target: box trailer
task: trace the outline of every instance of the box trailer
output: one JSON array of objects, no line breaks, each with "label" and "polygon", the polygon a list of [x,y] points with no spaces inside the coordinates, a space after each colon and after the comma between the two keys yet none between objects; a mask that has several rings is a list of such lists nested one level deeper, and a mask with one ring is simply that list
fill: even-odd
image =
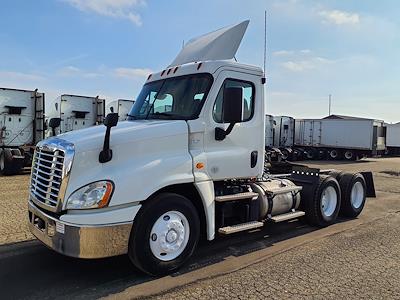
[{"label": "box trailer", "polygon": [[102,124],[105,116],[105,100],[98,97],[94,97],[63,94],[56,99],[47,118],[48,122],[48,127],[46,135],[48,137],[71,131],[90,127],[95,125]]},{"label": "box trailer", "polygon": [[295,146],[304,148],[308,159],[321,159],[326,157],[332,159],[341,159],[352,160],[367,156],[374,156],[384,154],[386,146],[386,133],[384,121],[372,119],[340,116],[331,116],[323,119],[296,119],[295,126]]},{"label": "box trailer", "polygon": [[400,121],[399,123],[393,124],[386,124],[386,140],[387,154],[392,155],[400,155]]},{"label": "box trailer", "polygon": [[24,166],[30,166],[35,144],[44,138],[44,133],[45,125],[44,120],[45,98],[44,93],[40,93],[36,90],[25,90],[4,88],[0,88],[0,173],[7,175],[17,174]]},{"label": "box trailer", "polygon": [[274,146],[279,148],[292,147],[294,143],[295,123],[295,121],[293,117],[285,116],[274,116],[275,125],[274,138]]},{"label": "box trailer", "polygon": [[118,99],[107,104],[106,109],[106,115],[109,113],[118,113],[119,119],[119,121],[123,121],[127,119],[130,111],[135,101],[133,100],[122,99]]},{"label": "box trailer", "polygon": [[258,228],[303,217],[314,226],[324,227],[335,223],[339,213],[354,218],[362,212],[367,196],[372,196],[372,173],[323,172],[302,166],[276,176],[265,172],[265,124],[264,71],[260,68],[236,62],[233,58],[248,25],[246,21],[190,41],[167,69],[149,75],[126,122],[119,122],[117,113],[107,115],[103,125],[68,133],[42,141],[36,151],[34,162],[37,171],[32,172],[27,216],[30,231],[46,246],[64,255],[88,259],[127,254],[136,268],[156,276],[172,273],[187,262],[194,252],[200,240],[213,240],[219,236],[234,234],[243,231],[251,232]]}]

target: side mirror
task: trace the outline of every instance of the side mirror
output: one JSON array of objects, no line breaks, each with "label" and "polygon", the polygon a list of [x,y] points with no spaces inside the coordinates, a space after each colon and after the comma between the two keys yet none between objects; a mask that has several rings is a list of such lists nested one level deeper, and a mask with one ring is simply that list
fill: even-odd
[{"label": "side mirror", "polygon": [[112,151],[110,148],[110,134],[111,128],[116,126],[118,123],[118,114],[116,113],[111,113],[106,116],[106,117],[104,121],[104,125],[106,126],[106,131],[104,140],[103,149],[100,153],[99,156],[99,162],[101,163],[105,163],[111,160],[112,158]]},{"label": "side mirror", "polygon": [[51,118],[49,121],[49,126],[52,130],[52,136],[56,136],[56,134],[55,129],[60,126],[61,120],[61,118]]},{"label": "side mirror", "polygon": [[240,87],[230,87],[225,89],[224,88],[222,114],[223,112],[222,120],[226,123],[237,123],[242,121],[243,96],[243,89]]},{"label": "side mirror", "polygon": [[226,131],[222,128],[217,127],[215,130],[215,139],[220,141],[225,139],[225,137],[231,133],[235,124],[242,121],[243,105],[243,89],[240,87],[229,87],[224,89],[223,96],[222,117],[223,123],[230,123],[230,124]]},{"label": "side mirror", "polygon": [[111,113],[107,115],[104,121],[104,125],[107,127],[115,127],[117,125],[118,121],[118,114],[116,113]]}]

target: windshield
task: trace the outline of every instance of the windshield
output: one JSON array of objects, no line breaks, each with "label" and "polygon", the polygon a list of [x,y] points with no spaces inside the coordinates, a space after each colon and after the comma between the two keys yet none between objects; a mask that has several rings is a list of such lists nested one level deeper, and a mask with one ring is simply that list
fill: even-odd
[{"label": "windshield", "polygon": [[146,119],[176,119],[187,120],[197,118],[205,101],[213,80],[210,74],[204,73],[165,79],[153,82],[144,85],[132,108],[127,120]]}]

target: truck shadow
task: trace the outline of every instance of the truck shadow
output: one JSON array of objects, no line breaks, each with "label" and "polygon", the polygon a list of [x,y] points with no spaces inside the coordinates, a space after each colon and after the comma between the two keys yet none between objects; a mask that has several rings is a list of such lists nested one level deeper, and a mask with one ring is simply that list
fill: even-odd
[{"label": "truck shadow", "polygon": [[[2,299],[15,299],[28,298],[32,299],[53,298],[72,298],[93,299],[122,291],[129,287],[156,279],[144,274],[134,268],[126,255],[105,259],[85,260],[66,257],[48,249],[37,241],[30,241],[10,245],[0,246],[0,290],[2,291]],[[201,242],[194,256],[185,266],[170,276],[179,276],[222,261],[230,256],[239,257],[246,254],[270,247],[278,242],[300,236],[319,229],[307,225],[303,222],[297,220],[292,222],[277,224],[268,224],[263,229],[249,233],[241,233],[230,236],[221,237],[211,242]],[[343,222],[347,220],[341,219],[337,222]],[[5,286],[1,286],[7,282]]]}]

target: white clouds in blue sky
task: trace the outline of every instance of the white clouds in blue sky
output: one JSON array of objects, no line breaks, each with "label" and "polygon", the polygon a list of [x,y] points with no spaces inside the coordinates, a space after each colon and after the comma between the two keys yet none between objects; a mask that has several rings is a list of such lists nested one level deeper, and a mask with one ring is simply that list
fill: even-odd
[{"label": "white clouds in blue sky", "polygon": [[237,55],[238,61],[262,66],[263,47],[263,11],[267,10],[268,16],[267,113],[291,115],[298,117],[318,117],[326,114],[328,94],[333,94],[333,112],[380,118],[390,121],[400,121],[400,87],[399,83],[400,55],[400,2],[393,0],[374,1],[370,0],[325,0],[321,1],[301,0],[254,0],[250,1],[232,0],[175,1],[135,0],[56,0],[38,1],[8,0],[2,2],[0,16],[0,85],[18,88],[38,88],[45,92],[50,99],[62,93],[99,95],[110,98],[133,98],[139,91],[142,84],[149,73],[165,68],[173,59],[181,47],[182,41],[227,25],[250,19],[249,28]]}]

